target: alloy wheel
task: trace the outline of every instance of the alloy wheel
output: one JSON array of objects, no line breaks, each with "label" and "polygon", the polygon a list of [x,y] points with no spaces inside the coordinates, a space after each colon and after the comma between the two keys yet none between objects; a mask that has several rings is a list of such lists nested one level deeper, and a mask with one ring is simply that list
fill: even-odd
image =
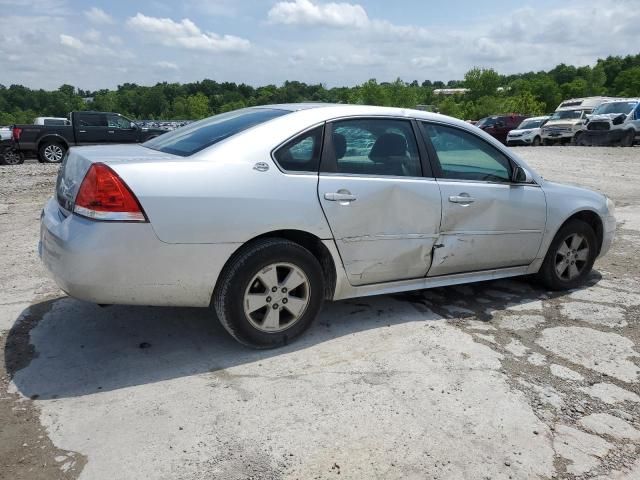
[{"label": "alloy wheel", "polygon": [[583,271],[589,259],[590,247],[586,237],[579,233],[575,233],[570,235],[561,242],[556,252],[555,265],[556,272],[559,278],[566,281],[572,280],[580,275]]},{"label": "alloy wheel", "polygon": [[47,147],[44,150],[44,155],[46,160],[51,163],[59,163],[62,159],[64,155],[63,149],[58,145],[53,144],[45,146]]},{"label": "alloy wheel", "polygon": [[4,153],[4,163],[7,165],[17,165],[21,163],[21,159],[20,155],[17,151],[13,150],[9,150]]},{"label": "alloy wheel", "polygon": [[309,281],[305,273],[297,266],[287,263],[274,263],[264,268],[254,276],[249,283],[244,295],[243,303],[245,315],[251,324],[260,331],[269,333],[278,332],[289,328],[299,321],[304,314],[309,304],[310,296],[310,288]]}]

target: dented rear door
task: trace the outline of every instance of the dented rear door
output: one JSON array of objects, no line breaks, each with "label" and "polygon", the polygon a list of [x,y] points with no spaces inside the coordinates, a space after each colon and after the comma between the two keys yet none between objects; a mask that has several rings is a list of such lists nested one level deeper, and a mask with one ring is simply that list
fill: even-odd
[{"label": "dented rear door", "polygon": [[[319,200],[332,231],[349,281],[353,286],[425,277],[431,263],[431,257],[441,218],[441,200],[439,188],[435,179],[422,176],[421,161],[411,121],[387,118],[346,120],[327,125],[321,172],[318,185]],[[333,145],[334,140],[339,140],[339,145]]]}]

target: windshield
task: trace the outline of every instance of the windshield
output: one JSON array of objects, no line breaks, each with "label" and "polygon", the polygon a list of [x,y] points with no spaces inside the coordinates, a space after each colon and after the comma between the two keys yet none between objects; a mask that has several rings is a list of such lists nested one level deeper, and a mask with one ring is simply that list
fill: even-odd
[{"label": "windshield", "polygon": [[518,127],[518,129],[532,129],[539,128],[545,120],[543,119],[539,119],[535,120],[524,120]]},{"label": "windshield", "polygon": [[613,102],[602,104],[593,111],[593,115],[608,114],[628,114],[634,109],[638,102],[632,101],[627,101],[623,102]]},{"label": "windshield", "polygon": [[499,119],[499,117],[487,117],[480,120],[476,123],[476,126],[481,127],[485,127],[494,126],[497,122]]},{"label": "windshield", "polygon": [[216,115],[199,121],[165,134],[161,135],[142,144],[144,147],[181,156],[189,156],[210,146],[245,130],[291,112],[286,110],[263,108],[248,108]]},{"label": "windshield", "polygon": [[571,119],[580,119],[583,112],[582,110],[568,110],[566,111],[559,111],[554,113],[550,118],[550,120]]}]

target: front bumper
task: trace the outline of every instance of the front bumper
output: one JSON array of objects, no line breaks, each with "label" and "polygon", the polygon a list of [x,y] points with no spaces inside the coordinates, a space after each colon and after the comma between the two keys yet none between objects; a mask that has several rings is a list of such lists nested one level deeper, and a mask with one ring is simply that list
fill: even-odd
[{"label": "front bumper", "polygon": [[218,275],[228,258],[240,245],[235,243],[219,244],[168,244],[159,240],[149,223],[103,222],[91,220],[72,214],[65,217],[60,210],[56,200],[50,199],[42,212],[39,251],[40,257],[60,288],[72,297],[100,304],[118,304],[204,307],[209,305]]},{"label": "front bumper", "polygon": [[605,220],[604,224],[603,233],[603,240],[600,252],[598,257],[601,257],[607,254],[611,247],[615,237],[616,223],[617,225],[616,218],[612,215],[608,215]]},{"label": "front bumper", "polygon": [[529,138],[520,137],[518,138],[511,138],[507,137],[506,144],[509,146],[527,146],[531,145],[533,141],[533,137]]},{"label": "front bumper", "polygon": [[626,130],[620,129],[616,129],[614,130],[585,130],[582,139],[582,141],[588,145],[597,146],[609,146],[620,142],[626,133]]}]

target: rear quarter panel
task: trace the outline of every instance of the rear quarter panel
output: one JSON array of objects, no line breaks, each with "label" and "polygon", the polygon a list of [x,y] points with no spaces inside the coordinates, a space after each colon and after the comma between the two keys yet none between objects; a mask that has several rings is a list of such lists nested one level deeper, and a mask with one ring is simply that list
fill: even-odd
[{"label": "rear quarter panel", "polygon": [[[292,229],[308,232],[322,239],[331,238],[331,234],[319,204],[317,193],[318,174],[288,174],[280,171],[270,156],[271,148],[280,142],[239,135],[222,143],[210,151],[193,157],[181,158],[171,161],[122,163],[110,164],[122,177],[139,199],[159,239],[168,243],[232,243],[245,242],[259,235],[277,230]],[[267,162],[270,168],[264,173],[253,168],[257,162]]]}]

